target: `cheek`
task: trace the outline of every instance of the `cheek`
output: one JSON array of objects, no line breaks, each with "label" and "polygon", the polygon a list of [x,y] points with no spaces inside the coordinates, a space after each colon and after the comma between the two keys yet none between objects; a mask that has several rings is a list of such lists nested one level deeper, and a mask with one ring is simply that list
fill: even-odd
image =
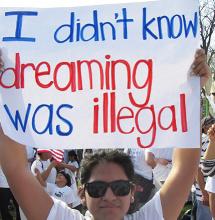
[{"label": "cheek", "polygon": [[127,214],[131,205],[134,201],[134,198],[132,193],[129,194],[129,195],[125,197],[121,197],[121,207],[122,211],[124,214],[125,215]]},{"label": "cheek", "polygon": [[132,202],[132,200],[131,196],[127,196],[127,197],[122,199],[123,207],[124,210],[127,214],[128,209],[129,209]]},{"label": "cheek", "polygon": [[100,199],[92,198],[86,193],[85,194],[85,204],[87,208],[90,212],[90,213],[95,214],[96,214],[97,210],[99,206]]}]

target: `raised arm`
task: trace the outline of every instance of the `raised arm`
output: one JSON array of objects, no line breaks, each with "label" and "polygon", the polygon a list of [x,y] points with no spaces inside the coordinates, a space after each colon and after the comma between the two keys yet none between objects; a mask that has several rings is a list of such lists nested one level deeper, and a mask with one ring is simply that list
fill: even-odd
[{"label": "raised arm", "polygon": [[56,169],[54,168],[56,167],[58,162],[55,160],[53,160],[49,165],[47,168],[47,169],[40,173],[42,178],[43,178],[44,181],[46,181],[50,174],[52,169]]},{"label": "raised arm", "polygon": [[157,164],[156,159],[153,153],[148,151],[145,153],[145,154],[146,163],[150,166],[151,166],[153,170],[155,168]]},{"label": "raised arm", "polygon": [[44,187],[48,186],[47,185],[46,181],[44,181],[43,176],[42,178],[41,174],[37,168],[35,168],[35,175],[40,184]]},{"label": "raised arm", "polygon": [[210,209],[213,219],[215,219],[215,193],[209,193],[209,199],[210,205]]},{"label": "raised arm", "polygon": [[[162,208],[163,208],[164,220],[173,220],[177,218],[187,198],[197,172],[200,156],[200,149],[186,149],[180,148],[182,149],[175,149],[173,156],[173,167],[168,177],[160,191]],[[195,59],[192,66],[194,74],[201,76],[201,86],[204,86],[206,82],[210,75],[209,67],[206,62],[206,57],[203,50],[198,50],[195,55]]]},{"label": "raised arm", "polygon": [[[33,220],[42,220],[47,219],[50,210],[53,204],[52,200],[40,185],[36,179],[31,173],[27,167],[27,157],[26,152],[24,146],[16,142],[5,136],[1,128],[0,129],[0,161],[2,169],[6,176],[11,189],[17,201],[24,212],[27,218]],[[15,154],[15,159],[10,159],[14,157]]]},{"label": "raised arm", "polygon": [[73,165],[64,163],[61,163],[60,166],[64,168],[66,168],[73,172],[75,172],[79,170],[78,168]]},{"label": "raised arm", "polygon": [[200,167],[199,167],[197,172],[196,179],[195,177],[197,184],[198,184],[200,189],[202,193],[202,201],[203,205],[207,205],[208,207],[209,203],[209,196],[208,192],[205,189],[205,183],[204,176],[202,172]]},{"label": "raised arm", "polygon": [[161,189],[161,202],[163,210],[164,218],[166,220],[170,220],[177,219],[178,216],[187,198],[195,177],[198,167],[200,155],[200,149],[175,149],[173,156],[173,167],[167,179]]},{"label": "raised arm", "polygon": [[206,160],[215,160],[215,124],[214,124],[209,128],[208,132],[209,140],[209,144],[207,149],[205,153],[203,158]]},{"label": "raised arm", "polygon": [[209,143],[208,147],[204,155],[202,162],[202,173],[207,176],[214,176],[215,174],[215,124],[213,124],[209,129],[208,131]]}]

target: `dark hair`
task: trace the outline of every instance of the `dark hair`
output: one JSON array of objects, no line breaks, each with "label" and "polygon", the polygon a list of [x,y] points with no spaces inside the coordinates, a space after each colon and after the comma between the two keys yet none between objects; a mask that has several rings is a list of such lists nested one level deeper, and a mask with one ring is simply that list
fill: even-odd
[{"label": "dark hair", "polygon": [[78,157],[75,151],[73,150],[72,150],[68,152],[68,157],[74,157],[75,161],[77,161],[78,165],[79,163]]},{"label": "dark hair", "polygon": [[64,172],[65,171],[60,171],[56,174],[60,174],[64,176],[67,182],[66,185],[70,187],[71,185],[71,180],[70,175]]},{"label": "dark hair", "polygon": [[124,171],[126,175],[130,181],[133,181],[134,175],[134,169],[133,164],[130,158],[127,154],[124,153],[116,150],[113,150],[106,152],[107,151],[103,151],[99,153],[85,157],[82,161],[80,170],[80,174],[81,184],[84,184],[88,182],[91,176],[92,171],[99,163],[104,162],[112,162],[120,166]]},{"label": "dark hair", "polygon": [[215,118],[211,116],[206,116],[208,117],[204,117],[201,121],[202,131],[202,133],[206,133],[208,131],[205,131],[205,128],[214,124],[215,122]]}]

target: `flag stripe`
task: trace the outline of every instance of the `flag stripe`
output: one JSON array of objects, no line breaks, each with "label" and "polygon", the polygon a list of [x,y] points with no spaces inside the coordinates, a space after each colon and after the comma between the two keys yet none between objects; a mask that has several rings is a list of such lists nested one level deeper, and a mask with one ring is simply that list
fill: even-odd
[{"label": "flag stripe", "polygon": [[55,160],[59,162],[62,162],[64,155],[64,150],[51,150],[52,155]]}]

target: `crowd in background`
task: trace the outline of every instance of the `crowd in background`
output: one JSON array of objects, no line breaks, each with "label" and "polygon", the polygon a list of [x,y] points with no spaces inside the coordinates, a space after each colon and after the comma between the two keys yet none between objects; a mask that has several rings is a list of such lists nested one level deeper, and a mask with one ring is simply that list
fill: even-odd
[{"label": "crowd in background", "polygon": [[[65,202],[70,207],[78,210],[83,213],[86,211],[86,207],[82,206],[78,192],[78,188],[80,184],[79,171],[81,160],[101,150],[87,149],[82,150],[80,149],[65,150],[62,159],[60,162],[53,159],[52,151],[45,149],[38,149],[30,147],[27,147],[28,166],[31,171],[38,180],[38,181],[46,190],[48,194]],[[173,148],[147,149],[127,148],[129,149],[118,149],[119,151],[123,151],[130,156],[134,166],[135,174],[134,182],[136,185],[136,189],[134,201],[130,206],[129,213],[139,210],[146,202],[150,200],[153,196],[162,186],[171,171]],[[197,220],[211,220],[212,218],[211,210],[209,200],[209,196],[210,192],[205,187],[208,178],[208,174],[202,171],[201,167],[204,160],[202,160],[209,144],[209,138],[207,134],[209,128],[215,123],[215,119],[212,117],[207,117],[202,120],[202,144],[201,155],[198,172],[196,176],[196,179],[191,190],[191,195],[188,199],[188,201],[192,202],[192,211],[189,213],[190,219]],[[11,202],[14,205],[16,214],[16,219],[26,219],[23,212],[19,207],[11,192],[6,179],[1,169],[0,170],[0,209],[2,220],[8,220],[13,219],[10,212]],[[110,149],[106,149],[106,151],[110,151]],[[215,187],[213,181],[213,189]]]}]

